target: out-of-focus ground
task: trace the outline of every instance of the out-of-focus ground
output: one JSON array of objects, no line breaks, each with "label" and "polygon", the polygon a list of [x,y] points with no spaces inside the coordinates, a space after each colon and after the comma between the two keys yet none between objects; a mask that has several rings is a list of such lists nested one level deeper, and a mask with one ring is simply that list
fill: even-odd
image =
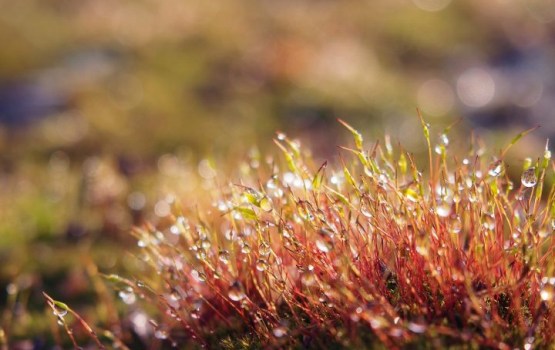
[{"label": "out-of-focus ground", "polygon": [[134,1],[0,0],[0,265],[0,302],[4,309],[1,325],[15,348],[51,340],[51,317],[45,313],[41,290],[70,303],[93,320],[106,321],[94,305],[95,295],[84,266],[97,265],[102,272],[136,273],[140,268],[132,254],[134,242],[128,235],[131,226],[147,220],[156,222],[168,214],[172,193],[194,205],[203,188],[196,178],[212,178],[215,164],[234,165],[229,159],[243,159],[242,154],[256,155],[250,146],[273,151],[271,139],[278,129],[311,145],[319,158],[334,158],[345,134],[336,121],[339,116],[359,128],[370,139],[383,138],[383,133],[417,153],[424,146],[415,110],[417,106],[438,131],[460,118],[452,133],[454,146],[467,147],[470,129],[482,134],[493,149],[499,148],[519,132],[535,125],[542,126],[515,151],[515,159],[540,152],[546,138],[555,136],[555,2],[549,0],[503,1],[396,0],[380,1],[260,1],[244,0],[214,1],[150,0]]}]

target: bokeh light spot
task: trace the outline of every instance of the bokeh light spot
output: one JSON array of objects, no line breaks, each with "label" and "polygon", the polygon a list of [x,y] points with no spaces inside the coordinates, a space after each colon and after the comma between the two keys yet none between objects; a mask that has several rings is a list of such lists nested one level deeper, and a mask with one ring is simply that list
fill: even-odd
[{"label": "bokeh light spot", "polygon": [[490,73],[483,69],[479,68],[470,68],[460,75],[457,81],[457,93],[461,101],[467,106],[477,108],[483,107],[492,101],[495,94],[496,87],[493,78]]}]

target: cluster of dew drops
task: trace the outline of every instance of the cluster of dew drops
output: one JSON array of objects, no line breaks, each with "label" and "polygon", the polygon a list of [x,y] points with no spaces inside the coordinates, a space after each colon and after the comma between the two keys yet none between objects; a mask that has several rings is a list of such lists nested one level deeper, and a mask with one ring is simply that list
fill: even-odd
[{"label": "cluster of dew drops", "polygon": [[[240,234],[230,227],[223,227],[225,240],[239,243],[239,250],[232,252],[223,245],[218,244],[218,249],[215,253],[210,230],[199,224],[192,229],[187,218],[179,216],[175,219],[175,223],[168,228],[168,232],[155,231],[153,235],[144,235],[138,241],[139,247],[145,248],[151,245],[161,245],[169,234],[179,236],[186,232],[196,232],[196,241],[188,248],[200,262],[216,254],[218,261],[228,267],[237,254],[248,255],[256,251],[255,269],[260,272],[268,271],[271,265],[269,259],[272,254],[272,246],[263,239],[259,239],[256,247],[251,246],[252,241],[249,236],[258,234],[257,228],[248,225],[248,215],[256,215],[249,210],[234,210],[237,206],[237,198],[231,199],[222,198],[215,201],[213,205],[220,213],[231,215],[233,220],[244,223]],[[286,193],[292,189],[311,190],[313,182],[291,171],[287,171],[273,176],[263,184],[263,192],[245,188],[239,198],[239,205],[253,204],[263,213],[271,213],[288,204]],[[459,234],[464,229],[463,220],[453,210],[453,203],[461,202],[462,192],[466,186],[468,193],[467,200],[472,203],[478,202],[483,181],[479,186],[475,181],[485,178],[481,170],[469,171],[469,175],[455,184],[455,175],[448,175],[447,181],[450,185],[438,185],[434,192],[435,212],[439,218],[449,218],[448,230],[454,234]],[[246,308],[248,298],[243,285],[240,280],[231,280],[226,295],[232,302],[237,303]],[[538,183],[538,170],[531,160],[526,160],[527,164],[521,176],[521,184],[524,189],[533,189]],[[326,254],[333,250],[334,233],[322,228],[316,236],[314,244],[321,253]],[[553,300],[554,295],[555,277],[543,277],[541,285],[540,298],[545,301]],[[330,174],[326,181],[330,188],[336,189],[338,193],[344,192],[346,180],[344,172],[338,171]],[[317,278],[313,271],[315,267],[309,264],[300,268],[300,281],[307,286],[313,284]],[[486,174],[494,180],[504,173],[504,164],[502,160],[496,160],[488,166]],[[160,269],[182,267],[186,261],[178,261],[158,256],[156,263]],[[137,298],[132,288],[128,287],[121,290],[118,294],[125,304],[134,304]],[[387,189],[386,183],[392,183],[392,172],[382,171],[373,175],[379,185]],[[445,134],[441,134],[439,144],[434,147],[434,152],[443,157],[449,145],[449,139]],[[297,223],[314,219],[314,214],[309,210],[303,210],[299,207],[294,219]],[[415,203],[421,200],[417,191],[410,187],[403,192],[408,203]],[[202,267],[195,267],[190,273],[192,278],[199,283],[206,281],[206,275]],[[277,339],[288,334],[288,327],[283,322],[275,325],[272,332]],[[202,305],[202,301],[196,301],[190,316],[198,319]],[[483,226],[490,229],[494,227],[493,215],[485,215]],[[155,333],[156,338],[164,339],[168,337],[168,331],[158,326]],[[361,200],[360,213],[370,219],[373,214],[363,206]],[[287,242],[291,234],[285,225],[280,233]],[[174,297],[173,303],[177,303],[189,291],[183,291]],[[543,159],[550,160],[551,152],[546,148]],[[250,167],[256,169],[259,165],[258,161],[250,161]],[[471,161],[466,158],[461,162],[469,169]],[[282,141],[286,139],[285,135],[278,133],[278,140]],[[213,278],[220,278],[216,270]],[[274,256],[274,260],[279,263],[279,257]],[[555,230],[555,220],[552,224]]]}]

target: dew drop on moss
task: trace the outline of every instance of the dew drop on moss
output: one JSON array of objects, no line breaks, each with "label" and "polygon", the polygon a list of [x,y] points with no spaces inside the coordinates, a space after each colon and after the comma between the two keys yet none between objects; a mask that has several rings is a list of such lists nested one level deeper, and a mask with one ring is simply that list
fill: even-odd
[{"label": "dew drop on moss", "polygon": [[265,242],[262,242],[259,246],[259,254],[263,256],[268,256],[271,252],[271,248],[269,244]]},{"label": "dew drop on moss", "polygon": [[166,330],[162,329],[157,329],[154,333],[155,338],[160,339],[167,339],[168,337],[168,332]]},{"label": "dew drop on moss", "polygon": [[436,145],[434,148],[435,153],[439,155],[443,154],[444,150],[445,150],[444,146],[440,145]]},{"label": "dew drop on moss", "polygon": [[544,301],[550,301],[554,298],[555,292],[555,287],[554,285],[550,283],[546,283],[541,289],[540,294],[541,299]]},{"label": "dew drop on moss", "polygon": [[129,305],[135,303],[136,299],[136,296],[131,287],[128,287],[118,292],[120,293],[117,293],[124,303]]},{"label": "dew drop on moss", "polygon": [[267,270],[268,266],[268,262],[264,259],[259,259],[256,264],[256,268],[257,270],[262,272],[266,270]]},{"label": "dew drop on moss", "polygon": [[462,229],[462,222],[460,218],[459,217],[455,217],[451,222],[449,226],[449,231],[454,234],[459,234]]},{"label": "dew drop on moss", "polygon": [[521,177],[521,181],[522,185],[529,188],[534,187],[537,183],[538,180],[536,175],[536,171],[535,167],[531,167],[524,171]]},{"label": "dew drop on moss", "polygon": [[327,242],[322,239],[317,239],[315,243],[316,243],[316,246],[321,252],[326,253],[330,252],[332,248],[331,244]]},{"label": "dew drop on moss", "polygon": [[313,271],[312,270],[308,270],[308,271],[303,272],[301,276],[301,281],[304,285],[309,286],[314,284],[316,280],[316,277]]},{"label": "dew drop on moss", "polygon": [[249,244],[248,243],[244,243],[241,248],[241,252],[244,254],[249,254],[251,252],[251,248]]},{"label": "dew drop on moss", "polygon": [[191,318],[195,319],[199,319],[200,318],[200,314],[199,310],[195,310],[197,309],[193,310],[190,313]]},{"label": "dew drop on moss", "polygon": [[492,177],[496,177],[500,175],[502,171],[502,164],[501,160],[498,160],[491,165],[488,171],[488,174]]},{"label": "dew drop on moss", "polygon": [[240,301],[246,297],[242,286],[240,282],[239,281],[235,281],[230,287],[228,293],[228,297],[233,301]]},{"label": "dew drop on moss", "polygon": [[201,246],[204,250],[208,250],[211,246],[211,244],[209,240],[208,239],[204,239],[203,241],[202,239]]},{"label": "dew drop on moss", "polygon": [[172,225],[170,228],[170,233],[172,233],[174,235],[179,235],[181,232],[180,227],[176,225]]},{"label": "dew drop on moss", "polygon": [[64,318],[67,315],[68,311],[59,307],[55,306],[53,308],[53,314],[58,317],[60,318]]},{"label": "dew drop on moss", "polygon": [[426,325],[422,324],[414,323],[415,322],[410,322],[408,325],[408,329],[413,332],[416,333],[423,333],[425,332],[427,328]]},{"label": "dew drop on moss", "polygon": [[441,203],[441,204],[437,206],[436,211],[437,215],[440,217],[444,218],[449,216],[451,212],[451,206],[447,203]]},{"label": "dew drop on moss", "polygon": [[440,139],[441,143],[445,146],[448,146],[449,144],[449,140],[447,134],[443,133],[440,135]]},{"label": "dew drop on moss", "polygon": [[206,276],[204,272],[199,271],[195,269],[191,270],[191,275],[193,278],[194,279],[199,282],[205,282],[206,280]]},{"label": "dew drop on moss", "polygon": [[373,215],[372,214],[369,209],[366,205],[363,205],[360,210],[362,215],[368,218],[372,218]]},{"label": "dew drop on moss", "polygon": [[227,264],[228,263],[230,259],[230,255],[229,251],[225,250],[220,250],[218,256],[219,260],[225,264]]},{"label": "dew drop on moss", "polygon": [[264,211],[269,212],[272,210],[272,203],[270,199],[268,197],[264,196],[260,201],[259,204],[260,208]]},{"label": "dew drop on moss", "polygon": [[282,326],[277,326],[279,327],[275,327],[272,332],[276,338],[280,338],[286,335],[287,333],[287,328],[286,328]]},{"label": "dew drop on moss", "polygon": [[482,226],[487,230],[492,231],[494,230],[496,226],[496,222],[495,217],[493,214],[488,214],[484,216],[482,220]]}]

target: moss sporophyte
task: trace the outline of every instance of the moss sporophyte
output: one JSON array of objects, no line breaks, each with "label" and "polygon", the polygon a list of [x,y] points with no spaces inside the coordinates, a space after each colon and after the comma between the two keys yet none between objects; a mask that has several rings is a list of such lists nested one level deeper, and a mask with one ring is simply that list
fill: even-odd
[{"label": "moss sporophyte", "polygon": [[204,195],[214,203],[189,209],[174,202],[164,222],[156,227],[146,225],[133,229],[142,257],[154,273],[139,284],[130,279],[113,280],[125,305],[149,303],[159,311],[150,315],[154,334],[162,343],[234,348],[301,347],[396,348],[422,344],[444,347],[468,344],[472,347],[511,349],[515,347],[548,347],[555,339],[555,268],[554,255],[555,191],[551,186],[554,171],[548,147],[538,161],[528,160],[519,176],[510,172],[504,158],[512,146],[531,130],[519,134],[498,154],[489,154],[477,145],[458,153],[449,139],[450,127],[441,132],[436,143],[429,125],[421,120],[428,151],[428,166],[422,171],[411,153],[392,146],[388,137],[383,147],[379,142],[367,147],[360,132],[345,122],[340,121],[354,137],[354,147],[343,147],[338,164],[317,164],[298,142],[280,133],[275,140],[282,157],[241,164],[239,181],[228,182],[218,175],[205,180]]}]

